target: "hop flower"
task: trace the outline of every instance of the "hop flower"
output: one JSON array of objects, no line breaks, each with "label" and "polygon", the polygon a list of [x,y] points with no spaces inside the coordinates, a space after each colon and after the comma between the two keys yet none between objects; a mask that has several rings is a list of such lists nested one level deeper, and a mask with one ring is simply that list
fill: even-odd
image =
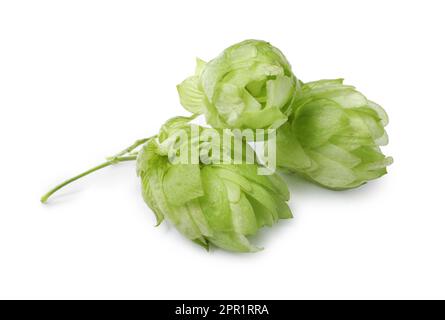
[{"label": "hop flower", "polygon": [[277,162],[278,166],[300,174],[326,187],[334,189],[344,189],[357,187],[370,180],[378,178],[387,173],[386,167],[392,163],[392,158],[382,154],[379,146],[387,144],[388,138],[384,128],[388,122],[387,114],[380,106],[373,102],[368,100],[352,86],[344,85],[342,79],[336,80],[322,80],[304,84],[302,88],[302,92],[294,104],[294,111],[288,122],[277,131]]},{"label": "hop flower", "polygon": [[[181,143],[189,143],[184,140],[178,145],[174,134],[182,129],[187,132],[191,132],[191,125],[185,124],[184,118],[176,118],[161,129],[162,139],[152,138],[144,146],[138,155],[137,170],[142,182],[142,191],[144,200],[156,215],[159,224],[166,218],[187,238],[207,248],[211,244],[230,251],[245,252],[253,252],[259,249],[250,243],[247,237],[256,234],[259,229],[264,226],[271,226],[280,219],[292,218],[292,214],[286,202],[289,198],[289,192],[283,180],[278,175],[262,176],[257,174],[258,164],[180,164],[172,164],[167,154],[173,144],[176,147],[181,147]],[[203,150],[207,142],[201,141],[206,129],[199,127],[202,131],[198,142]]]},{"label": "hop flower", "polygon": [[229,47],[216,58],[207,63],[198,59],[195,75],[188,78],[177,86],[181,104],[189,111],[195,114],[206,114],[207,123],[214,128],[240,128],[260,129],[277,128],[286,122],[290,107],[300,84],[292,72],[291,67],[284,55],[276,48],[264,41],[252,40],[247,40]]}]

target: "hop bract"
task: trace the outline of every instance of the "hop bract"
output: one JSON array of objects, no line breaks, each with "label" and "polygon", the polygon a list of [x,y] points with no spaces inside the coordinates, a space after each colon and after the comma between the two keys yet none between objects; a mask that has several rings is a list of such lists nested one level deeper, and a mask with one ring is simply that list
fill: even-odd
[{"label": "hop bract", "polygon": [[290,111],[290,106],[296,94],[299,82],[293,74],[290,65],[284,55],[278,49],[266,42],[255,40],[247,40],[229,47],[216,58],[207,63],[198,59],[195,75],[188,78],[177,87],[182,105],[189,111],[195,114],[205,114],[208,123],[214,128],[245,128],[256,129],[277,128],[285,122]]},{"label": "hop bract", "polygon": [[[181,126],[179,119],[162,128],[160,138],[152,138],[145,144],[138,157],[137,170],[142,182],[142,190],[144,199],[156,216],[159,225],[165,218],[171,223],[187,238],[207,248],[211,244],[227,250],[239,252],[253,252],[259,249],[250,243],[247,237],[256,234],[262,226],[271,226],[280,219],[292,218],[292,214],[286,203],[289,198],[289,193],[286,185],[278,175],[266,176],[257,175],[258,164],[172,164],[166,151],[170,148],[166,147],[177,130],[183,129],[190,132],[190,125]],[[207,142],[199,141],[203,150]],[[179,147],[176,142],[170,145]]]},{"label": "hop bract", "polygon": [[377,104],[369,100],[352,86],[344,85],[342,79],[336,80],[323,80],[307,83],[302,86],[302,91],[294,105],[294,111],[288,122],[277,131],[277,162],[278,166],[300,174],[326,187],[334,189],[345,189],[359,186],[370,180],[378,178],[387,173],[386,168],[392,162],[392,158],[384,156],[379,147],[387,144],[388,138],[384,128],[388,123],[388,117],[384,110]]}]

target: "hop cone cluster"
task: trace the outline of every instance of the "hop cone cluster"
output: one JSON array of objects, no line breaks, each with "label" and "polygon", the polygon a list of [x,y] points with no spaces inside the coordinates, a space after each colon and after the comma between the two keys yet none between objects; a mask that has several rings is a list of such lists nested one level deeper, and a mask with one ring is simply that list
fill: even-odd
[{"label": "hop cone cluster", "polygon": [[377,104],[369,100],[352,86],[344,85],[342,79],[336,80],[324,80],[307,83],[302,86],[302,91],[294,105],[294,110],[287,123],[280,128],[277,133],[277,162],[278,166],[300,174],[317,183],[332,189],[346,189],[359,186],[370,180],[378,178],[387,173],[386,168],[392,162],[392,158],[384,156],[379,147],[388,143],[388,138],[384,128],[388,122],[388,118],[384,110]]},{"label": "hop cone cluster", "polygon": [[[143,198],[155,214],[159,225],[165,219],[169,220],[184,236],[206,248],[211,244],[227,250],[239,252],[253,252],[259,250],[247,239],[264,226],[271,226],[280,219],[292,218],[292,214],[287,204],[290,192],[282,179],[276,174],[266,176],[257,174],[262,168],[247,141],[253,139],[246,137],[236,137],[235,131],[222,129],[277,129],[276,142],[277,165],[281,168],[301,175],[327,188],[340,190],[356,187],[387,173],[386,167],[392,163],[392,158],[384,155],[380,148],[389,141],[384,127],[388,124],[388,118],[384,110],[351,86],[344,85],[342,80],[321,80],[304,84],[295,77],[285,56],[275,47],[264,41],[246,40],[230,47],[208,63],[198,59],[195,74],[177,86],[181,104],[194,116],[172,118],[161,129],[157,136],[139,140],[103,163],[59,184],[40,199],[44,203],[56,192],[67,185],[105,167],[121,162],[137,160],[137,173],[141,179]],[[211,129],[188,124],[191,120],[203,113]],[[249,161],[238,151],[253,152],[253,161]],[[227,146],[224,142],[228,134],[232,139]],[[265,135],[252,134],[258,141]],[[188,161],[175,161],[185,156]],[[193,136],[196,128],[200,133]],[[181,139],[184,132],[187,139]]]}]

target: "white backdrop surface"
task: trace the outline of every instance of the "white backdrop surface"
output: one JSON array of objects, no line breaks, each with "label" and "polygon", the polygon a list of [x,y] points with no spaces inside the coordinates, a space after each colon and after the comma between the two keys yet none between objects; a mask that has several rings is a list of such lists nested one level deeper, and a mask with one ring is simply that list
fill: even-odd
[{"label": "white backdrop surface", "polygon": [[[108,1],[0,1],[0,298],[85,299],[103,298],[144,299],[244,298],[248,299],[445,298],[444,118],[445,26],[443,1],[153,1]],[[248,38],[264,39],[279,47],[290,61],[297,76],[304,81],[341,77],[386,108],[390,118],[389,132],[390,144],[383,151],[396,159],[387,176],[352,191],[336,192],[323,189],[296,178],[287,178],[292,192],[291,204],[295,217],[261,233],[255,240],[266,249],[256,254],[232,254],[217,249],[208,253],[182,237],[166,222],[156,229],[154,216],[142,200],[133,163],[106,169],[69,187],[44,206],[38,199],[50,186],[93,165],[139,138],[155,134],[162,122],[173,116],[187,114],[180,106],[175,86],[193,71],[195,58],[211,59],[227,46]]]}]

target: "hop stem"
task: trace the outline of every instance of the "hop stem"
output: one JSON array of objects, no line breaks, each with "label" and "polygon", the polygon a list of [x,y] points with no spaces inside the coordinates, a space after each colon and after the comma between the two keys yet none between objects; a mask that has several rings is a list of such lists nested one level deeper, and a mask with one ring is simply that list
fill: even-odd
[{"label": "hop stem", "polygon": [[111,165],[121,162],[129,161],[133,161],[136,160],[137,156],[129,156],[127,157],[115,157],[112,159],[99,165],[88,170],[78,175],[63,182],[52,189],[41,198],[41,203],[46,203],[49,198],[56,192],[69,184],[90,174],[94,172],[102,169]]},{"label": "hop stem", "polygon": [[78,175],[63,182],[52,189],[41,198],[41,203],[46,203],[47,201],[53,194],[67,185],[92,173],[114,164],[127,161],[133,161],[137,159],[137,154],[134,150],[141,145],[147,142],[151,138],[147,138],[141,139],[135,142],[130,146],[113,156],[106,159],[109,160],[105,162],[82,173]]},{"label": "hop stem", "polygon": [[131,152],[139,146],[147,142],[147,141],[151,139],[152,138],[143,138],[145,139],[140,139],[134,142],[132,145],[125,149],[115,155],[111,157],[109,157],[106,159],[112,161],[122,156],[126,155]]}]

